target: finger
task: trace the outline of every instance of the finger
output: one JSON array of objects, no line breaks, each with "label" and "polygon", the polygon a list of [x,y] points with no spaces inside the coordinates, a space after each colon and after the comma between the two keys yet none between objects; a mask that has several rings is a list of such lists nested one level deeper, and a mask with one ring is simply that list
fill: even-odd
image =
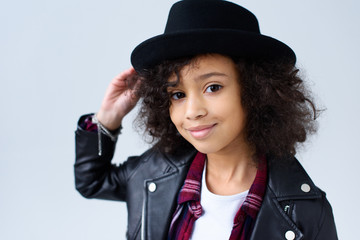
[{"label": "finger", "polygon": [[134,81],[133,79],[136,75],[136,70],[135,72],[134,68],[130,68],[122,72],[115,77],[112,82],[116,87],[125,88],[131,87],[131,84],[132,86]]},{"label": "finger", "polygon": [[123,80],[136,73],[135,69],[131,67],[131,68],[128,69],[118,74],[114,79],[119,79]]}]

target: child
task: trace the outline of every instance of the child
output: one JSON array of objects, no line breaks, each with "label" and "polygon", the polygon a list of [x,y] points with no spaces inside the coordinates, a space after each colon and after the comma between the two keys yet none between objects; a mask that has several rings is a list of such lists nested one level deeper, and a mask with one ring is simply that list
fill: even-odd
[{"label": "child", "polygon": [[[260,33],[256,17],[249,11],[233,3],[219,0],[184,0],[174,4],[170,11],[165,33],[141,43],[132,53],[132,68],[115,77],[111,82],[98,114],[81,116],[76,134],[76,161],[75,166],[76,188],[84,197],[126,201],[128,210],[128,239],[300,239],[337,239],[331,207],[322,191],[316,187],[294,156],[297,144],[305,141],[308,134],[315,132],[315,120],[317,111],[295,67],[296,58],[294,52],[284,43]],[[140,156],[130,158],[119,166],[110,165],[123,118],[136,104],[140,97],[142,101],[139,118],[154,141],[154,146]]]}]

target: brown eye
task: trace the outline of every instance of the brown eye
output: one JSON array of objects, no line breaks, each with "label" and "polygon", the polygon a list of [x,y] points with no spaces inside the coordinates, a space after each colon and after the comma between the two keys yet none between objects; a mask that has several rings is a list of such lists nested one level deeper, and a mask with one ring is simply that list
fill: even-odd
[{"label": "brown eye", "polygon": [[185,94],[181,92],[176,92],[171,94],[171,98],[174,100],[178,100],[185,97]]},{"label": "brown eye", "polygon": [[221,89],[222,87],[223,86],[216,84],[212,84],[214,85],[210,85],[210,86],[206,88],[205,92],[215,92]]}]

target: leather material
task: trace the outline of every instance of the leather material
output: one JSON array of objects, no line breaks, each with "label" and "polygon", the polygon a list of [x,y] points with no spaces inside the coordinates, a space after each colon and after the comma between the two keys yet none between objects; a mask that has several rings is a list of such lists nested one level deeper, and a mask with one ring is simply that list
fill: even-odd
[{"label": "leather material", "polygon": [[[136,240],[142,239],[153,240],[166,239],[172,215],[176,207],[177,196],[186,176],[189,167],[196,153],[195,149],[180,149],[178,153],[170,155],[162,153],[154,149],[150,149],[140,156],[130,158],[119,166],[112,165],[111,161],[116,145],[107,136],[102,136],[103,146],[103,156],[98,156],[98,143],[97,134],[91,133],[78,129],[76,133],[76,147],[75,178],[76,189],[86,198],[95,198],[113,200],[126,201],[128,212],[128,222],[127,239]],[[291,231],[295,234],[295,239],[318,240],[322,239],[335,240],[337,236],[331,207],[322,191],[316,187],[296,158],[291,157],[283,161],[278,159],[268,159],[268,184],[262,205],[255,224],[251,240],[276,239],[285,239],[286,232]],[[300,189],[303,184],[307,184],[311,188],[306,193]],[[151,183],[152,188],[148,188]]]}]

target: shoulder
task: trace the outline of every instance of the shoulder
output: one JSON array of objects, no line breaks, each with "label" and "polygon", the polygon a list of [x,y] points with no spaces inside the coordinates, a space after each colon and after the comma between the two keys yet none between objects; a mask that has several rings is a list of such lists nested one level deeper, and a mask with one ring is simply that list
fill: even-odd
[{"label": "shoulder", "polygon": [[310,177],[300,163],[294,156],[289,156],[281,159],[277,158],[268,158],[268,184],[269,188],[273,191],[279,201],[280,200],[290,198],[298,198],[302,199],[311,198],[317,198],[321,197],[323,193],[314,183]]},{"label": "shoulder", "polygon": [[327,199],[324,191],[317,187],[300,163],[295,157],[290,156],[286,159],[269,159],[268,164],[268,180],[267,197],[270,197],[276,204],[290,224],[294,224],[295,229],[302,233],[305,239],[337,239],[333,214],[331,206]]}]

